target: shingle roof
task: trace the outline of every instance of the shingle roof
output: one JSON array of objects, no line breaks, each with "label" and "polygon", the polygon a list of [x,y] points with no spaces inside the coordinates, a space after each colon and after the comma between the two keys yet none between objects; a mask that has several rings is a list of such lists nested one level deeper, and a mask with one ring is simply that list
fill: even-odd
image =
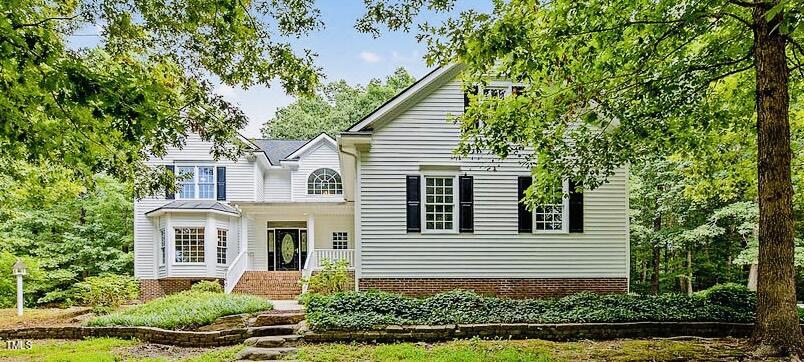
[{"label": "shingle roof", "polygon": [[256,145],[265,153],[272,165],[278,165],[280,160],[282,160],[306,144],[310,140],[290,140],[268,139],[254,139],[253,142]]},{"label": "shingle roof", "polygon": [[211,210],[237,214],[239,213],[235,208],[217,201],[211,200],[176,200],[155,209],[149,211],[145,213],[147,215],[160,210]]}]

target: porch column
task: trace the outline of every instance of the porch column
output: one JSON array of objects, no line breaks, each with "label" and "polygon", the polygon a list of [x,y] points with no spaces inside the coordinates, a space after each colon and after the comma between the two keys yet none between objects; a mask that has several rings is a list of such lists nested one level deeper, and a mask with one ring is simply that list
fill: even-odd
[{"label": "porch column", "polygon": [[165,272],[167,277],[171,276],[171,272],[172,266],[175,261],[175,251],[174,236],[175,232],[172,223],[171,217],[171,213],[165,213],[165,218]]},{"label": "porch column", "polygon": [[[315,257],[314,252],[315,254],[314,244],[315,246],[314,236],[315,238],[315,215],[311,213],[307,213],[307,251],[308,259]],[[306,265],[303,265],[302,268],[306,267]],[[307,263],[304,260],[303,263]]]}]

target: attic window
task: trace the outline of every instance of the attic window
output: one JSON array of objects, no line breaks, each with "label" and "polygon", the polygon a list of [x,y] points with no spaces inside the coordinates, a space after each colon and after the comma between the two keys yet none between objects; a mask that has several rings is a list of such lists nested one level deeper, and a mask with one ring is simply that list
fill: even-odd
[{"label": "attic window", "polygon": [[339,195],[343,193],[341,176],[335,171],[328,168],[322,168],[316,170],[309,175],[308,180],[308,195],[320,195],[324,196],[333,195]]}]

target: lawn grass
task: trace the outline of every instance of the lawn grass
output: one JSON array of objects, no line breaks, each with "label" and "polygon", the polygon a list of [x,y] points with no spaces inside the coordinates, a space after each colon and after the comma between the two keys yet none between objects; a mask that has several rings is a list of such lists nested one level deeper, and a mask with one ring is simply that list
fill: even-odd
[{"label": "lawn grass", "polygon": [[5,345],[1,346],[0,353],[0,359],[35,361],[68,361],[75,362],[114,361],[119,360],[119,356],[115,353],[115,349],[133,346],[139,343],[137,341],[108,338],[96,338],[77,341],[46,341],[36,340],[32,341],[32,348],[25,350],[11,350],[5,349]]},{"label": "lawn grass", "polygon": [[592,360],[619,361],[644,360],[664,361],[677,360],[715,360],[743,358],[747,355],[743,350],[743,341],[734,339],[680,341],[659,339],[643,340],[590,341],[568,342],[554,342],[538,340],[504,341],[489,341],[474,339],[434,344],[419,344],[409,343],[370,345],[364,344],[323,344],[302,346],[297,354],[287,358],[305,361],[325,361],[329,362],[350,361],[435,361],[439,362],[476,361],[566,361]]},{"label": "lawn grass", "polygon": [[89,308],[75,307],[61,309],[59,308],[25,308],[22,317],[18,317],[16,313],[16,308],[6,308],[0,309],[0,329],[40,326],[47,326],[71,324],[71,320],[76,316],[87,312]]},{"label": "lawn grass", "polygon": [[168,329],[190,329],[212,323],[216,319],[222,316],[271,310],[273,306],[265,299],[256,296],[236,294],[229,294],[206,292],[186,291],[157,299],[122,311],[91,319],[86,325],[93,326],[147,326]]}]

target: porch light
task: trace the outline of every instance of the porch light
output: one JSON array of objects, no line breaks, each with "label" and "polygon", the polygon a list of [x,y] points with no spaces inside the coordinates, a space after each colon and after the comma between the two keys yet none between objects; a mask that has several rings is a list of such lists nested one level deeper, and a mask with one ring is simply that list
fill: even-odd
[{"label": "porch light", "polygon": [[27,269],[25,265],[21,259],[17,259],[17,261],[12,267],[12,274],[16,276],[17,282],[17,316],[22,316],[23,312],[23,276],[27,274]]}]

